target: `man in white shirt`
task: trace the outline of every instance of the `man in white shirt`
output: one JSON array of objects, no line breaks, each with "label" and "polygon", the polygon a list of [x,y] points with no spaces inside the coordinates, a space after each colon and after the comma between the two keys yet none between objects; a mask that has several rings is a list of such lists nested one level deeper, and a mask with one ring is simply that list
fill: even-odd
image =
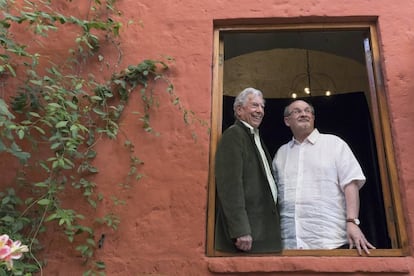
[{"label": "man in white shirt", "polygon": [[360,255],[364,252],[370,254],[369,249],[375,249],[373,245],[369,243],[359,227],[359,189],[365,184],[365,177],[359,164],[348,145],[340,138],[334,135],[320,133],[314,126],[314,108],[308,103],[302,100],[296,100],[286,107],[284,113],[284,122],[291,129],[293,136],[292,140],[278,149],[272,163],[278,185],[278,198],[281,214],[282,241],[285,249],[322,249],[351,248],[355,247]]}]

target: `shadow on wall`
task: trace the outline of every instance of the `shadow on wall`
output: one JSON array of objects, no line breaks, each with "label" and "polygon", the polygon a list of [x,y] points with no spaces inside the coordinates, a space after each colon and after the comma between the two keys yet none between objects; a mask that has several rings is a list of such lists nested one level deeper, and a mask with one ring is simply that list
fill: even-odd
[{"label": "shadow on wall", "polygon": [[[320,96],[305,98],[315,107],[315,125],[321,133],[329,133],[337,135],[346,141],[349,145],[359,161],[367,179],[366,183],[360,191],[361,204],[360,211],[361,228],[369,241],[374,244],[377,248],[391,248],[391,244],[388,236],[377,156],[375,142],[369,110],[365,96],[363,92],[352,92],[354,93],[341,94],[328,97]],[[265,143],[272,157],[280,146],[289,141],[292,137],[290,130],[283,122],[283,111],[286,105],[290,103],[293,99],[266,99],[266,103],[265,116],[260,127],[261,136]],[[233,107],[234,97],[230,96],[223,96],[223,131],[234,122]]]}]

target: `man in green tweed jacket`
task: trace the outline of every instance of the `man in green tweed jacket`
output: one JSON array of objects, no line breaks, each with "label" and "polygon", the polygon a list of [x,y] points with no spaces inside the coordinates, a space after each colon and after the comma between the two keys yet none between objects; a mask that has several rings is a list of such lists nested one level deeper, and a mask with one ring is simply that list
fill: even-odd
[{"label": "man in green tweed jacket", "polygon": [[272,174],[270,156],[265,146],[259,137],[258,128],[264,116],[264,100],[261,91],[253,88],[246,88],[236,98],[234,104],[234,113],[237,121],[224,132],[217,148],[215,164],[215,173],[217,197],[215,235],[215,250],[229,252],[268,253],[281,251],[280,221],[277,200],[277,188]]}]

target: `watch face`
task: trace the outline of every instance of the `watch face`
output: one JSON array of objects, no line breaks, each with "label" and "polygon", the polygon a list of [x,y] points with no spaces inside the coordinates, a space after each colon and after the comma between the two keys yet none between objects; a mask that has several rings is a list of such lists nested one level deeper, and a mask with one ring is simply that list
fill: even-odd
[{"label": "watch face", "polygon": [[357,226],[358,225],[360,224],[360,220],[356,218],[355,220],[354,218],[354,222]]}]

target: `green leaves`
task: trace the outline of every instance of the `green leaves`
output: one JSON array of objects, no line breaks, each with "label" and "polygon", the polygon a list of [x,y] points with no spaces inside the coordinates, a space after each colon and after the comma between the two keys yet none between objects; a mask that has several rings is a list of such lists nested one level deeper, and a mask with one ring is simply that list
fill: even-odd
[{"label": "green leaves", "polygon": [[15,116],[9,111],[8,106],[3,99],[0,99],[0,152],[5,152],[9,153],[18,158],[21,163],[26,163],[30,157],[29,153],[23,151],[19,145],[18,145],[16,140],[20,140],[24,139],[27,128],[19,125],[14,122]]},{"label": "green leaves", "polygon": [[8,119],[10,120],[15,118],[15,116],[9,111],[8,106],[3,99],[0,98],[0,116],[5,118],[0,121],[0,125],[2,125],[4,124],[4,120]]},{"label": "green leaves", "polygon": [[[63,208],[60,199],[66,190],[72,188],[80,190],[87,204],[96,209],[103,196],[96,192],[96,185],[85,177],[99,171],[91,163],[97,154],[93,149],[96,137],[106,133],[111,138],[117,137],[119,127],[116,121],[121,115],[124,105],[107,105],[114,97],[112,89],[103,84],[104,89],[94,96],[91,92],[98,84],[93,80],[79,75],[79,64],[86,64],[88,58],[96,54],[101,45],[101,37],[108,38],[118,35],[121,24],[109,18],[107,10],[102,14],[99,7],[112,10],[112,1],[96,2],[87,19],[66,16],[54,10],[50,1],[33,2],[27,1],[17,13],[9,13],[13,1],[0,0],[3,16],[0,20],[0,46],[3,50],[0,55],[0,76],[6,87],[10,77],[14,77],[18,74],[16,94],[12,97],[11,110],[4,100],[0,98],[0,152],[7,152],[27,164],[33,153],[36,158],[30,165],[44,170],[45,178],[33,183],[22,174],[21,181],[24,193],[28,195],[24,203],[18,199],[13,190],[0,194],[0,230],[6,234],[6,229],[22,240],[31,238],[22,235],[29,232],[34,235],[28,243],[36,244],[36,236],[44,230],[47,224],[53,223],[62,228],[69,241],[73,242],[76,236],[86,237],[77,248],[87,262],[92,257],[95,249],[94,232],[92,228],[81,224],[85,216],[75,210]],[[51,31],[59,32],[59,24],[78,25],[77,49],[68,49],[73,54],[58,60],[59,64],[51,62],[52,66],[41,70],[37,68],[42,53],[32,52],[31,45],[20,44],[9,30],[14,24],[25,24],[26,30],[31,30],[33,39],[37,36],[47,36]],[[32,266],[30,257],[23,263],[16,262],[15,276],[37,270],[37,266]],[[103,274],[105,263],[99,261],[91,263],[90,275]],[[72,178],[73,186],[67,185],[67,174]],[[29,152],[22,151],[21,141],[29,148]],[[41,146],[41,155],[36,151]],[[48,48],[46,39],[43,47]],[[17,65],[21,70],[15,72]],[[25,166],[18,170],[24,172]],[[15,117],[14,112],[21,114]],[[103,19],[98,17],[104,13]],[[104,61],[103,53],[99,53]]]},{"label": "green leaves", "polygon": [[[0,193],[0,233],[10,235],[8,236],[14,240],[20,240],[24,244],[32,244],[31,249],[35,250],[37,245],[37,241],[35,238],[31,238],[25,235],[27,229],[29,229],[34,226],[34,222],[24,211],[24,204],[20,197],[17,196],[15,190],[10,188]],[[29,274],[38,270],[38,266],[28,258],[25,258],[21,260],[16,260],[12,271],[8,271],[5,267],[0,267],[0,275],[26,275],[31,275]]]},{"label": "green leaves", "polygon": [[42,199],[38,201],[37,200],[37,204],[45,206],[49,205],[51,202],[51,200],[47,199]]},{"label": "green leaves", "polygon": [[[4,12],[0,22],[0,76],[6,87],[9,81],[13,81],[13,87],[17,86],[9,106],[0,98],[0,152],[6,152],[25,164],[18,168],[20,186],[23,195],[27,196],[22,202],[12,190],[0,194],[0,229],[8,232],[32,245],[31,252],[36,255],[37,236],[43,233],[48,226],[52,224],[63,232],[70,243],[76,242],[76,248],[87,265],[85,275],[104,275],[105,264],[94,256],[96,245],[94,228],[90,227],[91,221],[100,223],[99,229],[106,228],[116,230],[121,221],[114,211],[126,204],[125,199],[112,195],[112,204],[105,204],[107,214],[93,220],[85,220],[85,216],[76,208],[90,206],[93,214],[105,197],[99,187],[102,183],[92,182],[90,176],[100,172],[92,163],[97,154],[94,146],[104,138],[117,139],[122,131],[120,121],[132,93],[137,92],[144,111],[140,113],[138,122],[144,132],[155,133],[151,124],[151,111],[159,103],[153,93],[153,85],[160,81],[167,85],[167,95],[179,110],[183,110],[179,99],[174,93],[174,88],[164,74],[169,67],[170,57],[160,60],[147,59],[132,64],[120,72],[113,72],[107,82],[90,74],[86,77],[83,73],[96,65],[112,70],[119,64],[109,64],[105,49],[101,44],[108,43],[118,46],[116,39],[122,24],[111,19],[115,0],[94,0],[88,18],[78,18],[57,12],[51,1],[24,1],[24,5],[17,12],[9,13],[13,1],[0,0],[0,6]],[[49,55],[44,55],[30,44],[21,44],[10,30],[17,24],[22,24],[30,37],[47,36],[51,31],[59,33],[61,25],[78,27],[69,30],[77,30],[74,49],[68,49],[68,57],[62,56],[55,60],[48,60]],[[138,167],[144,162],[134,155],[135,147],[128,138],[125,145],[129,160],[129,166],[123,184],[113,186],[128,189],[131,183],[143,178]],[[16,262],[16,275],[23,275],[38,270],[31,255],[22,263]],[[65,208],[62,203],[68,194],[80,195],[71,209]],[[34,179],[24,177],[28,165],[32,171],[40,171]],[[48,39],[41,39],[42,46],[49,51]],[[48,68],[38,68],[40,58],[47,64]],[[189,121],[190,112],[184,111],[185,121]],[[119,58],[123,53],[119,50]]]}]

